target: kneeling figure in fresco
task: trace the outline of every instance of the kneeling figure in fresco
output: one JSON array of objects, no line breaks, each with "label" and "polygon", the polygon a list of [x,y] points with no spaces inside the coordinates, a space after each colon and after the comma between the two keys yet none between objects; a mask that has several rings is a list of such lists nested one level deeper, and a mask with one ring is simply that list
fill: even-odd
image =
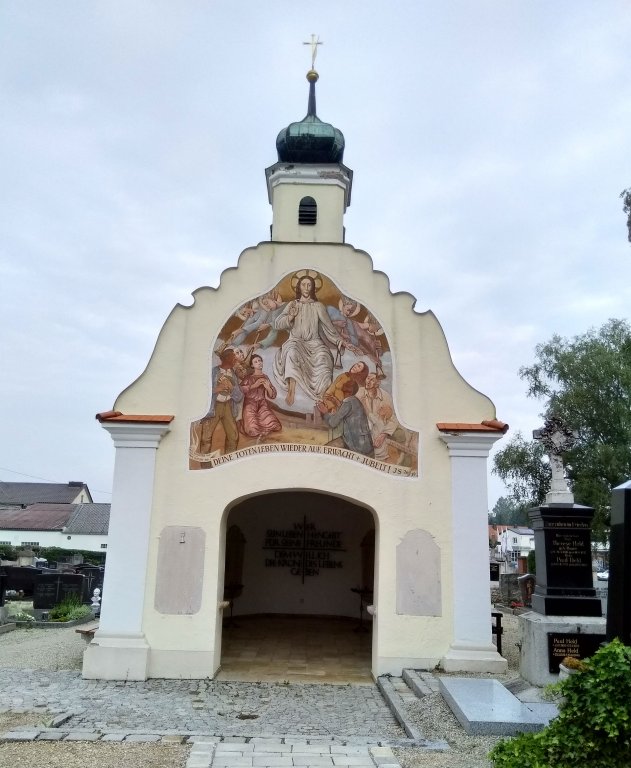
[{"label": "kneeling figure in fresco", "polygon": [[355,396],[359,389],[356,381],[350,379],[342,383],[342,390],[344,398],[339,408],[334,413],[329,413],[327,406],[324,402],[318,402],[317,406],[326,424],[332,428],[342,425],[342,434],[341,439],[345,448],[370,457],[374,457],[374,448],[367,416],[365,411],[359,399]]}]

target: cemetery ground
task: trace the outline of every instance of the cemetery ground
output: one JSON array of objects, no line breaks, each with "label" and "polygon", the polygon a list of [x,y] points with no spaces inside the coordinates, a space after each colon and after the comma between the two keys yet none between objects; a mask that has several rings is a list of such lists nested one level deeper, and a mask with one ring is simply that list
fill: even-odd
[{"label": "cemetery ground", "polygon": [[[152,688],[140,684],[106,683],[81,680],[80,671],[85,643],[73,628],[46,629],[31,628],[17,630],[0,635],[0,734],[15,729],[47,726],[55,715],[47,703],[65,694],[71,704],[80,698],[84,709],[78,729],[96,731],[100,724],[93,719],[104,716],[99,708],[123,700],[126,685],[140,687],[138,710],[128,713],[142,728],[166,731],[171,720],[171,728],[180,733],[196,729],[192,721],[186,719],[200,714],[193,700],[188,716],[184,711],[152,711],[149,701]],[[0,742],[0,766],[67,768],[97,764],[101,768],[185,768],[192,747],[175,736],[164,736],[156,743],[62,741]],[[445,751],[427,751],[412,747],[392,747],[401,768],[487,768],[491,765],[486,756],[500,737],[467,735],[439,693],[433,693],[421,699],[411,698],[406,702],[407,716],[427,741],[447,741],[449,749]],[[277,707],[276,722],[282,722],[287,710],[304,706],[302,720],[308,720],[308,704],[312,706],[312,723],[305,722],[306,733],[311,725],[313,736],[335,734],[335,725],[345,721],[354,704],[348,702],[352,686],[331,686],[279,685],[260,683],[256,696],[265,695],[266,709]],[[509,671],[504,676],[487,675],[504,682],[518,678],[517,618],[506,614],[504,621],[503,654],[508,659]],[[404,735],[394,720],[389,723],[380,709],[375,715],[363,719],[374,731],[375,741]],[[200,699],[198,684],[193,681],[166,681],[165,689],[180,685],[184,699]],[[247,719],[227,733],[260,735]],[[327,689],[326,697],[316,704],[317,689]],[[253,687],[251,683],[232,683],[231,693],[235,695],[236,686]],[[66,694],[48,693],[60,683]],[[372,686],[358,686],[364,699]],[[204,683],[211,693],[212,680]]]}]

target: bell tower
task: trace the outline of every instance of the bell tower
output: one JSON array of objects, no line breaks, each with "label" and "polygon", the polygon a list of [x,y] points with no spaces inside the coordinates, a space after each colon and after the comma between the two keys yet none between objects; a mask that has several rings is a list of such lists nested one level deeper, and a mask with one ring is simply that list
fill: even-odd
[{"label": "bell tower", "polygon": [[344,243],[343,216],[350,202],[353,172],[342,163],[345,142],[342,132],[333,126],[320,120],[316,113],[315,85],[320,75],[311,67],[306,76],[309,83],[308,113],[301,121],[291,123],[279,132],[276,142],[278,162],[266,169],[268,197],[273,210],[271,241],[296,242]]}]

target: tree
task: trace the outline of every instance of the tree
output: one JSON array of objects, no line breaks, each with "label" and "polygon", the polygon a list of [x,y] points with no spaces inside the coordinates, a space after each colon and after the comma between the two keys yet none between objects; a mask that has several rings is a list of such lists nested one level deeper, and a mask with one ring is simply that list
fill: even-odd
[{"label": "tree", "polygon": [[[599,541],[603,539],[605,521],[613,488],[631,477],[631,328],[626,321],[611,319],[600,328],[569,339],[554,335],[549,342],[536,346],[534,365],[520,368],[519,375],[527,384],[527,395],[544,401],[543,419],[554,414],[579,434],[579,442],[564,456],[567,475],[577,503],[595,507],[594,535]],[[493,471],[509,486],[511,499],[520,504],[536,505],[542,503],[549,485],[550,471],[539,443],[526,440],[518,433],[508,445],[495,456]]]},{"label": "tree", "polygon": [[527,512],[527,507],[518,504],[512,499],[503,496],[498,498],[490,514],[488,521],[490,525],[523,525],[527,526],[529,523]]},{"label": "tree", "polygon": [[628,239],[631,243],[631,188],[623,190],[620,196],[623,200],[623,210],[627,217]]}]

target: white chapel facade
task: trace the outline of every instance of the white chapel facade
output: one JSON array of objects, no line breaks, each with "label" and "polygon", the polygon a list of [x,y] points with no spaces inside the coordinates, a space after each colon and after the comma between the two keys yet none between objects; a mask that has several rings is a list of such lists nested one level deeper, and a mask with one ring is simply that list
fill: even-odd
[{"label": "white chapel facade", "polygon": [[369,255],[345,242],[344,214],[350,202],[353,173],[343,163],[343,133],[316,117],[316,72],[309,71],[308,116],[282,130],[277,139],[278,161],[265,171],[272,212],[271,239],[243,251],[236,267],[223,272],[219,288],[199,288],[190,307],[177,305],[166,320],[144,373],[118,396],[113,409],[97,416],[116,449],[108,548],[100,626],[84,655],[83,676],[96,679],[209,678],[221,669],[223,617],[229,607],[235,616],[357,616],[358,594],[372,625],[372,675],[399,674],[403,668],[501,672],[507,666],[491,641],[487,522],[487,458],[492,445],[507,431],[490,400],[465,382],[453,365],[443,331],[432,312],[415,313],[411,294],[390,292],[388,276],[374,270]]}]

